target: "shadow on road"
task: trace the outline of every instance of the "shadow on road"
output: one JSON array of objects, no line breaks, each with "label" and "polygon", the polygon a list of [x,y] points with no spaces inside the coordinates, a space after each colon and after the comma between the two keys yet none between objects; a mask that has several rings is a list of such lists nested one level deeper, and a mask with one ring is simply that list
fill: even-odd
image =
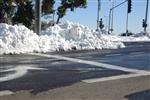
[{"label": "shadow on road", "polygon": [[[26,61],[26,63],[20,63],[20,64],[28,66],[28,64],[30,65],[32,64],[38,67],[46,68],[47,70],[40,71],[30,70],[29,71],[26,75],[20,78],[0,83],[0,91],[5,90],[9,90],[14,92],[22,90],[29,90],[32,92],[30,93],[36,94],[40,92],[48,91],[48,90],[62,87],[71,85],[86,79],[97,78],[111,76],[113,75],[128,74],[128,72],[126,72],[115,70],[106,69],[94,66],[84,64],[80,64],[66,61],[60,60],[61,61],[49,59],[48,58],[43,60],[42,58],[38,58],[30,61]],[[13,65],[17,64],[19,63],[19,59],[18,62],[14,62]]]},{"label": "shadow on road", "polygon": [[150,100],[150,90],[146,90],[144,91],[143,91],[135,93],[125,96],[125,98],[128,98],[130,100]]}]

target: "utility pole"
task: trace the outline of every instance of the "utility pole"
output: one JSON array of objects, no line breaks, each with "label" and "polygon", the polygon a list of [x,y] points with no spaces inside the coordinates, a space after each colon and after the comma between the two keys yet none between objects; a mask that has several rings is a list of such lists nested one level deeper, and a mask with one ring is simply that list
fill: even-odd
[{"label": "utility pole", "polygon": [[148,12],[149,0],[147,0],[146,9],[145,19],[144,24],[145,22],[144,28],[144,32],[147,32],[147,27],[148,25],[147,24]]},{"label": "utility pole", "polygon": [[41,0],[35,0],[35,34],[36,32],[38,36],[39,35],[41,31]]},{"label": "utility pole", "polygon": [[97,17],[97,27],[96,31],[99,31],[99,21],[100,17],[99,19],[100,15],[101,5],[101,0],[98,0],[98,4]]}]

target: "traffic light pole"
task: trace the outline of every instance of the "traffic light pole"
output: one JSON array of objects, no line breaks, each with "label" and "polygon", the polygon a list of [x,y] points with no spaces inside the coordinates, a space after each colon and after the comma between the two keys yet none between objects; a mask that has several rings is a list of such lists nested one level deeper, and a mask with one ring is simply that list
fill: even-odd
[{"label": "traffic light pole", "polygon": [[38,36],[39,35],[41,31],[41,0],[36,0],[35,3],[35,34],[36,32]]},{"label": "traffic light pole", "polygon": [[111,10],[110,8],[109,15],[109,19],[108,30],[108,34],[110,34],[110,24],[111,14]]},{"label": "traffic light pole", "polygon": [[128,1],[126,0],[125,1],[111,8],[109,12],[109,19],[108,30],[108,34],[110,34],[110,26],[111,22],[110,24],[112,10],[120,6],[126,2]]},{"label": "traffic light pole", "polygon": [[132,0],[126,0],[128,1],[127,6],[127,12],[126,25],[126,37],[128,34],[128,21],[129,13],[131,13]]},{"label": "traffic light pole", "polygon": [[127,8],[127,12],[126,25],[126,37],[128,33],[128,17],[129,15],[128,10]]},{"label": "traffic light pole", "polygon": [[99,20],[100,14],[101,4],[101,0],[98,0],[98,4],[97,17],[97,29],[95,30],[99,31]]},{"label": "traffic light pole", "polygon": [[149,0],[147,0],[146,9],[145,20],[145,24],[146,26],[144,28],[144,32],[147,32],[147,22],[148,12]]},{"label": "traffic light pole", "polygon": [[[113,19],[114,15],[114,10],[112,10],[111,19],[111,30],[110,30],[112,34],[113,30],[113,23],[114,17]],[[114,6],[114,0],[112,2],[112,9]]]}]

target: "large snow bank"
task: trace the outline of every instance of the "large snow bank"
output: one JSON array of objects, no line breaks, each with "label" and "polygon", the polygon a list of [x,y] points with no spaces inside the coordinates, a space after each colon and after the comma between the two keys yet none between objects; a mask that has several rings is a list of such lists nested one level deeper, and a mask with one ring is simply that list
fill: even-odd
[{"label": "large snow bank", "polygon": [[14,26],[2,23],[1,25],[0,23],[0,54],[7,53],[5,54],[12,53],[20,53],[29,52],[37,50],[41,49],[39,47],[39,42],[40,38],[32,31],[29,30],[29,29],[22,25],[14,25]]},{"label": "large snow bank", "polygon": [[120,41],[115,42],[111,40],[109,36],[104,38],[103,37],[103,36],[96,32],[92,30],[85,26],[78,23],[66,22],[61,23],[61,24],[50,27],[46,30],[41,33],[40,36],[36,35],[35,33],[24,26],[22,25],[14,25],[14,26],[2,23],[1,25],[0,23],[0,54],[17,53],[37,52],[50,52],[58,50],[71,50],[72,48],[77,49],[111,49],[109,48],[113,49],[117,48],[124,47],[123,43],[119,42]]}]

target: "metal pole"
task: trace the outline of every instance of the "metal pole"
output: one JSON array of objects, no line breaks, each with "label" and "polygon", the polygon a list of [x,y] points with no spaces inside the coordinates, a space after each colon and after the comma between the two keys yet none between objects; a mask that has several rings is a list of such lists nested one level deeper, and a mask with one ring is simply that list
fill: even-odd
[{"label": "metal pole", "polygon": [[120,6],[126,2],[128,1],[126,0],[125,1],[111,8],[110,7],[109,15],[109,19],[108,30],[108,34],[110,34],[110,26],[111,22],[110,24],[111,20],[111,11],[116,8]]},{"label": "metal pole", "polygon": [[53,24],[55,24],[55,11],[54,9],[53,16]]},{"label": "metal pole", "polygon": [[41,31],[41,0],[36,0],[35,5],[35,34],[36,32],[38,36],[39,35]]},{"label": "metal pole", "polygon": [[[111,34],[113,30],[113,21],[114,13],[114,9],[112,9],[112,15],[111,22]],[[114,0],[112,2],[112,8],[114,7]]]},{"label": "metal pole", "polygon": [[129,16],[128,12],[128,8],[127,7],[127,12],[126,25],[126,37],[128,33],[128,16]]},{"label": "metal pole", "polygon": [[108,30],[108,34],[110,34],[110,26],[111,14],[111,10],[110,8],[109,15],[109,19]]},{"label": "metal pole", "polygon": [[97,17],[97,29],[95,30],[99,31],[99,20],[100,14],[101,4],[101,0],[98,0],[98,4]]},{"label": "metal pole", "polygon": [[108,16],[104,16],[106,22],[105,23],[105,30],[109,29],[108,28],[108,24],[107,26],[108,22]]},{"label": "metal pole", "polygon": [[147,28],[146,30],[147,26],[147,22],[148,12],[149,0],[147,0],[146,8],[145,21],[146,26],[144,28],[144,32],[147,32]]}]

